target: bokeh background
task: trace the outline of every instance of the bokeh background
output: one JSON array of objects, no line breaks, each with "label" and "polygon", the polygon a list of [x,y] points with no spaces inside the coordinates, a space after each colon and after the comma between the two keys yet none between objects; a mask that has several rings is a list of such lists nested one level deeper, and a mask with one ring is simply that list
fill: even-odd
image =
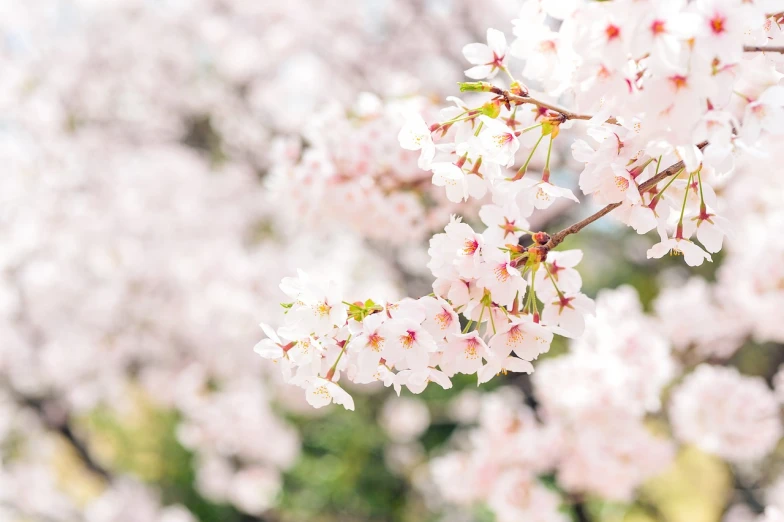
[{"label": "bokeh background", "polygon": [[[0,521],[178,522],[323,521],[492,521],[493,513],[482,505],[455,507],[445,500],[432,476],[430,461],[459,446],[491,393],[532,392],[528,376],[503,376],[477,389],[474,379],[455,379],[452,391],[431,387],[418,397],[376,387],[353,390],[357,411],[309,408],[300,389],[282,384],[275,367],[251,351],[262,335],[257,323],[281,321],[279,280],[303,267],[339,281],[351,297],[381,300],[428,293],[431,280],[425,267],[427,238],[446,224],[450,212],[472,212],[452,206],[429,188],[429,178],[397,144],[401,106],[435,111],[463,77],[462,45],[483,40],[487,26],[508,31],[520,5],[509,0],[0,0]],[[651,239],[629,234],[609,218],[566,242],[587,252],[581,268],[587,295],[626,284],[637,289],[645,312],[677,349],[682,365],[717,359],[771,381],[784,357],[782,251],[771,251],[757,217],[739,223],[732,245],[712,263],[691,271],[678,258],[652,262],[644,258]],[[783,468],[784,447],[749,474],[694,448],[684,447],[666,473],[644,485],[640,499],[625,503],[586,499],[584,516],[597,521],[715,522],[738,501],[759,511],[765,502],[765,487]],[[552,232],[592,209],[589,204],[552,208],[535,226]],[[575,185],[576,171],[568,150],[559,150],[555,175],[565,184]],[[740,189],[742,209],[762,208]],[[547,358],[564,353],[569,346],[560,338]],[[702,325],[699,335],[679,322]],[[665,421],[654,418],[651,425],[666,431]]]}]

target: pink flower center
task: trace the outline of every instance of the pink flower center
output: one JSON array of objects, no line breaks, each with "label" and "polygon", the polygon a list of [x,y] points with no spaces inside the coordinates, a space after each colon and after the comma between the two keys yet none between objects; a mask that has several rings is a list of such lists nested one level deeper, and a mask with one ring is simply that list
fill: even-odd
[{"label": "pink flower center", "polygon": [[709,21],[711,29],[717,35],[725,32],[726,30],[725,25],[726,21],[726,17],[725,17],[720,14],[716,13],[710,21]]},{"label": "pink flower center", "polygon": [[669,77],[670,81],[676,90],[676,92],[687,86],[687,77],[682,75],[674,75]]},{"label": "pink flower center", "polygon": [[507,345],[511,346],[520,344],[524,338],[524,333],[522,329],[521,329],[519,325],[515,325],[508,331],[507,336]]},{"label": "pink flower center", "polygon": [[609,42],[613,40],[620,37],[620,33],[621,31],[619,27],[613,24],[610,24],[606,27],[605,32]]},{"label": "pink flower center", "polygon": [[368,344],[374,352],[380,352],[384,344],[384,338],[379,335],[379,334],[375,332],[368,336]]},{"label": "pink flower center", "polygon": [[506,263],[497,266],[492,270],[495,274],[496,278],[499,282],[505,282],[511,277]]},{"label": "pink flower center", "polygon": [[411,349],[416,341],[416,332],[412,330],[408,330],[405,335],[401,336],[401,343],[406,350]]},{"label": "pink flower center", "polygon": [[453,317],[446,308],[442,308],[442,312],[436,315],[435,319],[441,329],[444,330],[450,326],[453,321]]},{"label": "pink flower center", "polygon": [[475,338],[471,338],[466,341],[465,346],[465,354],[466,358],[471,359],[478,359],[478,354],[477,350],[479,346],[479,341]]}]

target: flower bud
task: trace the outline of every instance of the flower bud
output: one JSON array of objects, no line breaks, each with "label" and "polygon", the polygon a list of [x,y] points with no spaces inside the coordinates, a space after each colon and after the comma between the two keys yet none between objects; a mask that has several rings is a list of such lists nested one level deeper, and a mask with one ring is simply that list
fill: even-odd
[{"label": "flower bud", "polygon": [[510,85],[510,93],[520,96],[527,97],[529,94],[528,88],[516,81]]},{"label": "flower bud", "polygon": [[539,232],[535,233],[532,238],[537,245],[545,245],[550,240],[550,236],[545,232]]},{"label": "flower bud", "polygon": [[501,103],[497,100],[493,100],[495,101],[488,102],[483,105],[480,110],[482,114],[494,119],[498,117],[500,113],[501,109]]},{"label": "flower bud", "polygon": [[494,86],[487,82],[458,82],[459,87],[461,92],[491,92]]}]

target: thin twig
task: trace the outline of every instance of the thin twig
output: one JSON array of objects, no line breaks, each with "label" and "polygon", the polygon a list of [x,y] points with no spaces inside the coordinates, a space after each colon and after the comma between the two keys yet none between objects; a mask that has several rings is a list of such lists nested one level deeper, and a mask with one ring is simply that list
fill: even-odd
[{"label": "thin twig", "polygon": [[[595,221],[608,214],[621,205],[621,202],[608,205],[592,215],[554,234],[544,246],[544,249],[548,251],[553,249],[565,240],[567,236],[578,232]],[[659,173],[649,180],[639,186],[639,191],[641,194],[648,190],[664,179],[674,175],[684,168],[684,161],[679,161]],[[698,144],[698,148],[702,149],[707,146],[707,142]]]},{"label": "thin twig", "polygon": [[552,236],[548,242],[544,245],[544,249],[549,251],[556,247],[569,235],[577,233],[588,225],[599,219],[612,211],[621,205],[621,203],[613,203],[608,205],[592,215],[560,231]]},{"label": "thin twig", "polygon": [[78,435],[73,432],[69,417],[62,420],[56,420],[46,413],[45,402],[42,400],[22,395],[15,391],[8,389],[11,396],[20,404],[32,409],[48,429],[55,431],[67,440],[85,466],[91,471],[100,476],[109,483],[113,480],[113,473],[96,461],[90,452],[86,443],[80,439]]},{"label": "thin twig", "polygon": [[784,54],[784,46],[744,46],[744,52],[763,52]]},{"label": "thin twig", "polygon": [[[683,162],[681,161],[659,173],[649,180],[641,184],[639,188],[640,193],[644,193],[664,179],[678,173],[684,166]],[[705,148],[708,144],[707,142],[702,142],[696,146],[701,150]]]},{"label": "thin twig", "polygon": [[591,518],[588,513],[586,507],[585,501],[582,495],[576,495],[568,495],[567,498],[571,505],[573,510],[574,516],[576,522],[591,522]]},{"label": "thin twig", "polygon": [[[527,95],[520,95],[514,94],[508,91],[502,91],[502,96],[510,101],[518,105],[529,103],[541,108],[556,112],[563,116],[564,120],[589,120],[593,118],[593,115],[578,114],[553,104],[539,100]],[[617,120],[613,117],[611,117],[606,120],[607,123],[616,124]]]}]

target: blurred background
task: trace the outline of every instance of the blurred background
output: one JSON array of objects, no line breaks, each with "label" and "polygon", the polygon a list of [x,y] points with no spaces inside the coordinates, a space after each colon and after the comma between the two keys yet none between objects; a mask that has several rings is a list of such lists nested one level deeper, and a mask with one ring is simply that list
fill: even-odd
[{"label": "blurred background", "polygon": [[[475,208],[450,205],[396,140],[403,107],[435,113],[463,77],[462,45],[483,40],[487,26],[508,31],[521,6],[510,0],[24,0],[3,0],[0,5],[0,521],[178,522],[323,521],[492,521],[495,514],[480,501],[462,505],[449,495],[450,484],[434,475],[432,461],[470,446],[470,434],[499,397],[536,408],[528,376],[503,376],[477,389],[474,379],[455,379],[452,391],[430,387],[419,397],[373,386],[353,391],[357,411],[309,408],[300,389],[283,385],[273,364],[254,355],[260,321],[276,324],[281,319],[279,280],[303,267],[339,281],[350,297],[382,300],[430,293],[426,248],[430,234],[443,228],[453,211],[475,216]],[[780,305],[784,303],[783,249],[772,251],[758,231],[760,220],[782,218],[741,188],[735,201],[745,210],[734,241],[715,262],[691,271],[678,259],[649,262],[644,255],[651,242],[606,219],[566,243],[587,252],[580,268],[588,295],[627,284],[639,294],[641,313],[669,343],[678,364],[688,367],[705,360],[724,362],[771,382],[784,357]],[[784,465],[782,445],[754,469],[732,466],[693,447],[682,447],[662,475],[646,482],[639,497],[616,502],[588,495],[562,509],[565,516],[583,520],[719,521],[731,505],[743,504],[745,520],[774,498],[768,487]],[[535,227],[553,232],[593,208],[589,204],[552,208]],[[567,149],[556,151],[557,179],[574,187],[577,172]],[[655,431],[668,432],[663,414],[649,419]],[[547,357],[556,357],[570,348],[561,338]]]}]

